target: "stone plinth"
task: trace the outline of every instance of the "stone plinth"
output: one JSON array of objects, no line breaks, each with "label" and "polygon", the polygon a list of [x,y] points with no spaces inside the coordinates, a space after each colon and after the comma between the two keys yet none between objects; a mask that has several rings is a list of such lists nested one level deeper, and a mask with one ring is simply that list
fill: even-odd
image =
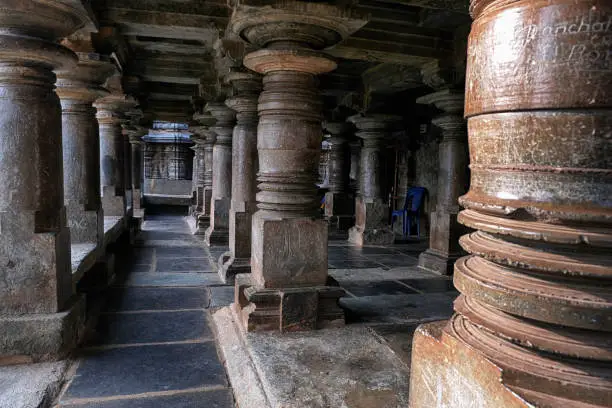
[{"label": "stone plinth", "polygon": [[[609,153],[612,98],[608,61],[609,45],[595,40],[594,30],[606,31],[612,20],[612,5],[608,2],[582,2],[555,0],[548,2],[473,1],[471,7],[475,19],[469,39],[465,114],[468,119],[471,178],[470,191],[458,200],[465,209],[457,215],[459,222],[478,231],[462,236],[459,243],[470,254],[455,262],[454,283],[461,295],[454,303],[455,314],[444,327],[423,327],[415,334],[411,380],[410,407],[438,407],[465,402],[480,406],[605,407],[612,401],[612,346],[612,293],[610,249],[612,245],[612,177]],[[467,401],[466,389],[473,397]]]},{"label": "stone plinth", "polygon": [[205,232],[205,242],[209,245],[220,245],[227,244],[229,240],[229,215],[231,203],[232,161],[232,137],[235,119],[235,112],[223,103],[211,102],[206,105],[206,109],[216,120],[215,125],[209,128],[217,135],[213,149],[212,168],[212,186],[210,220],[210,225]]},{"label": "stone plinth", "polygon": [[2,3],[0,22],[2,28],[0,60],[0,173],[2,180],[0,184],[0,293],[0,356],[21,361],[36,361],[61,357],[75,345],[82,325],[84,310],[78,306],[83,300],[74,296],[72,288],[70,245],[70,234],[67,224],[64,200],[62,161],[62,112],[59,98],[54,91],[56,76],[52,70],[68,70],[76,66],[78,59],[74,53],[55,40],[69,35],[84,24],[86,17],[69,5],[58,2],[22,0]]},{"label": "stone plinth", "polygon": [[122,131],[122,126],[127,120],[125,112],[135,106],[136,102],[122,93],[120,82],[121,78],[119,74],[116,74],[107,81],[106,87],[112,91],[109,95],[97,100],[94,105],[97,109],[97,116],[100,132],[100,157],[102,204],[105,216],[125,216],[127,208],[125,174],[125,154],[124,137]]},{"label": "stone plinth", "polygon": [[328,134],[327,140],[330,146],[328,165],[328,191],[325,196],[325,206],[324,213],[330,224],[335,230],[345,231],[352,227],[354,223],[355,203],[354,197],[349,190],[350,154],[348,148],[347,141],[350,136],[351,126],[345,122],[336,122],[326,121],[323,125]]},{"label": "stone plinth", "polygon": [[459,237],[467,231],[457,220],[459,210],[458,197],[467,191],[468,180],[468,155],[466,143],[467,131],[462,115],[464,98],[463,92],[444,90],[418,98],[417,103],[433,104],[444,113],[432,119],[432,123],[441,129],[442,139],[439,148],[439,161],[437,203],[435,211],[431,215],[430,238],[430,247],[419,256],[419,267],[441,274],[452,274],[454,262],[464,253],[459,245]]},{"label": "stone plinth", "polygon": [[232,180],[231,205],[229,219],[229,259],[220,265],[219,273],[223,282],[233,282],[235,274],[250,272],[252,216],[256,209],[256,176],[259,168],[257,150],[257,127],[258,121],[257,108],[258,98],[261,91],[261,77],[253,72],[232,72],[226,76],[226,80],[232,87],[235,95],[227,100],[225,104],[236,112],[237,123],[233,130],[232,147]]},{"label": "stone plinth", "polygon": [[358,115],[348,118],[359,130],[356,135],[363,140],[360,156],[359,188],[355,202],[355,226],[349,230],[349,242],[360,246],[368,244],[377,245],[386,245],[394,243],[394,234],[389,224],[389,206],[383,190],[382,170],[381,166],[383,162],[382,153],[384,139],[390,137],[390,133],[401,121],[401,117],[390,115],[373,114],[365,116]]},{"label": "stone plinth", "polygon": [[[343,314],[336,302],[343,292],[339,287],[328,286],[327,261],[327,224],[317,213],[319,202],[315,183],[318,171],[321,141],[322,102],[319,96],[316,76],[334,70],[337,64],[318,50],[332,45],[363,25],[365,21],[352,18],[349,10],[326,4],[289,1],[276,3],[262,8],[237,5],[228,28],[257,47],[266,47],[245,56],[243,62],[246,67],[263,75],[263,90],[258,101],[259,121],[257,133],[257,144],[259,163],[257,203],[258,210],[252,217],[251,275],[243,274],[236,277],[236,302],[245,330],[271,330],[290,331],[309,330],[331,324],[343,324]],[[303,15],[310,15],[311,25],[302,25]]]},{"label": "stone plinth", "polygon": [[57,93],[60,98],[62,107],[62,128],[64,199],[72,244],[87,243],[102,244],[104,231],[100,189],[100,143],[98,123],[96,119],[96,110],[92,105],[94,101],[108,93],[101,86],[116,68],[107,58],[92,51],[90,43],[67,40],[62,43],[77,53],[79,59],[77,67],[57,72]]}]

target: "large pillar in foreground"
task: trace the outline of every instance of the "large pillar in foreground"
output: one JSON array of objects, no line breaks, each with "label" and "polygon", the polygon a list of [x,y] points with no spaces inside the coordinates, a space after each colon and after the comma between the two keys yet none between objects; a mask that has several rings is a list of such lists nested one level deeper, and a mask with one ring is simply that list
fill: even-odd
[{"label": "large pillar in foreground", "polygon": [[[264,8],[236,7],[229,28],[258,47],[266,47],[245,56],[243,62],[246,67],[264,75],[262,92],[259,99],[259,120],[257,138],[259,163],[257,203],[258,211],[253,215],[252,238],[251,273],[236,276],[236,306],[245,330],[275,330],[286,331],[309,330],[329,324],[343,324],[344,316],[336,301],[344,292],[339,288],[328,286],[327,259],[327,223],[317,214],[319,205],[315,186],[322,135],[322,104],[317,87],[317,75],[334,70],[336,63],[317,50],[332,45],[363,25],[365,21],[349,18],[351,12],[324,3],[284,2]],[[309,24],[303,23],[305,14],[310,16]]]},{"label": "large pillar in foreground", "polygon": [[55,39],[67,36],[84,24],[86,16],[67,4],[58,2],[21,0],[22,1],[1,1],[0,28],[0,180],[0,363],[23,363],[60,357],[76,344],[78,334],[84,320],[84,304],[82,299],[73,295],[71,266],[70,233],[67,226],[64,199],[62,161],[62,114],[60,101],[54,90],[56,76],[52,70],[70,70],[77,64],[77,57],[73,52],[57,43]]},{"label": "large pillar in foreground", "polygon": [[401,122],[402,118],[398,116],[378,114],[370,114],[366,116],[358,115],[348,118],[359,130],[355,135],[364,140],[360,155],[359,189],[355,201],[355,226],[349,230],[349,241],[359,246],[366,245],[388,245],[394,243],[394,234],[389,224],[389,206],[383,190],[384,185],[382,163],[383,165],[383,141],[390,136],[391,131]]},{"label": "large pillar in foreground", "polygon": [[211,202],[210,225],[206,230],[205,241],[207,245],[220,245],[227,244],[229,240],[229,214],[231,202],[232,160],[232,137],[235,119],[235,112],[223,103],[217,102],[209,102],[205,108],[216,119],[216,123],[209,129],[216,133],[216,138],[213,150],[212,167],[212,191]]},{"label": "large pillar in foreground", "polygon": [[351,125],[345,122],[340,122],[326,121],[323,125],[329,136],[327,140],[331,146],[329,154],[328,168],[329,180],[328,186],[329,190],[325,195],[325,216],[333,228],[340,231],[346,231],[353,226],[355,205],[354,197],[349,192],[350,154],[348,150],[347,142],[350,137]]},{"label": "large pillar in foreground", "polygon": [[125,154],[124,137],[121,125],[127,122],[126,111],[136,106],[136,102],[122,93],[120,82],[120,76],[117,74],[106,82],[111,94],[97,100],[94,105],[97,109],[97,115],[100,131],[100,155],[102,204],[105,216],[122,216],[126,215],[127,205],[125,183]]},{"label": "large pillar in foreground", "polygon": [[419,267],[439,274],[448,275],[452,274],[454,262],[464,253],[459,245],[459,237],[466,232],[466,228],[457,222],[457,216],[459,209],[458,198],[466,192],[468,173],[467,131],[463,114],[464,92],[447,89],[433,93],[417,99],[417,103],[432,104],[443,112],[431,121],[441,129],[442,138],[439,148],[439,159],[438,182],[436,210],[431,214],[431,221],[429,242],[429,248],[419,256]]},{"label": "large pillar in foreground", "polygon": [[257,105],[259,95],[261,91],[261,76],[251,72],[232,72],[226,76],[226,81],[231,84],[235,94],[226,101],[227,106],[236,112],[237,122],[233,130],[232,147],[232,160],[231,205],[229,217],[229,258],[218,266],[221,279],[225,282],[233,282],[236,274],[250,272],[251,244],[251,224],[252,216],[256,209],[256,178],[258,170],[257,137],[257,126],[258,122]]},{"label": "large pillar in foreground", "polygon": [[472,1],[473,24],[469,42],[465,114],[467,118],[471,164],[471,190],[459,200],[463,208],[458,221],[478,231],[461,237],[461,246],[471,254],[455,262],[454,284],[462,294],[455,303],[455,314],[449,322],[420,326],[414,337],[411,373],[410,406],[414,408],[452,406],[515,407],[609,407],[612,396],[612,165],[610,159],[612,91],[609,61],[610,43],[603,40],[612,27],[612,3],[603,1],[550,0],[546,1]]},{"label": "large pillar in foreground", "polygon": [[91,46],[91,42],[75,40],[64,40],[63,44],[67,46],[77,53],[79,60],[77,67],[58,71],[57,93],[61,100],[62,110],[62,135],[63,155],[64,197],[72,244],[86,243],[103,244],[104,224],[100,193],[100,144],[98,123],[96,119],[96,110],[92,105],[94,101],[108,93],[101,86],[116,69],[109,59],[96,53]]}]

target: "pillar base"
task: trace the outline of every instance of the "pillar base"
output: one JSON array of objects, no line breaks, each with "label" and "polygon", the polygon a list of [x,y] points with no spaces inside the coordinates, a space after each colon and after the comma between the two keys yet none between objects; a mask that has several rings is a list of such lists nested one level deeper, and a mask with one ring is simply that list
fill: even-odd
[{"label": "pillar base", "polygon": [[213,226],[209,226],[205,232],[205,244],[209,246],[218,245],[227,245],[229,241],[229,229],[215,228]]},{"label": "pillar base", "polygon": [[[474,326],[466,322],[464,317],[455,315],[451,320],[425,324],[418,327],[413,338],[409,407],[414,408],[426,408],[451,406],[464,407],[490,407],[523,408],[536,406],[545,408],[585,406],[592,407],[607,407],[610,400],[609,373],[604,374],[606,367],[594,362],[565,359],[534,352],[482,332],[484,336],[473,330]],[[494,361],[480,350],[481,346],[505,363],[501,364]],[[466,343],[465,338],[469,338],[473,344]]]},{"label": "pillar base", "polygon": [[4,315],[0,316],[0,365],[7,364],[23,364],[64,359],[77,345],[83,333],[86,315],[85,297],[81,296],[75,296],[66,311],[49,314],[42,314]]},{"label": "pillar base", "polygon": [[452,275],[453,273],[455,261],[463,255],[457,254],[447,255],[438,253],[430,248],[420,254],[418,264],[419,268],[442,275]]},{"label": "pillar base", "polygon": [[346,294],[331,277],[327,286],[317,286],[273,289],[259,288],[253,285],[252,274],[241,274],[235,276],[235,302],[233,306],[240,321],[241,327],[244,331],[276,331],[285,332],[306,331],[331,327],[340,327],[345,324],[344,311],[338,305],[338,300]]},{"label": "pillar base", "polygon": [[385,226],[377,229],[362,230],[360,227],[355,226],[349,229],[349,236],[348,241],[358,246],[369,245],[389,245],[394,243],[395,237],[393,232],[390,227]]},{"label": "pillar base", "polygon": [[230,284],[235,284],[235,276],[239,274],[249,274],[251,270],[250,258],[235,258],[230,250],[219,257],[218,268],[218,272],[223,283]]}]

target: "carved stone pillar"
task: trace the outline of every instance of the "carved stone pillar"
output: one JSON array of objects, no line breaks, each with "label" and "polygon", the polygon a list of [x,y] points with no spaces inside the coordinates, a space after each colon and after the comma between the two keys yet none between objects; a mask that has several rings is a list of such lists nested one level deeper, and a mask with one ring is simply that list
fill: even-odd
[{"label": "carved stone pillar", "polygon": [[[253,215],[252,234],[251,274],[236,275],[236,306],[245,330],[276,330],[285,331],[308,330],[330,324],[344,324],[343,313],[336,302],[343,292],[340,288],[328,286],[327,259],[327,223],[317,215],[319,205],[316,192],[316,182],[321,142],[322,105],[317,87],[317,75],[334,70],[336,63],[316,50],[330,46],[363,25],[365,21],[350,19],[350,11],[326,4],[285,1],[262,8],[239,5],[234,11],[230,25],[231,30],[257,47],[266,47],[245,56],[243,62],[246,67],[264,75],[262,92],[259,99],[259,120],[257,136],[259,163],[257,205],[259,210]],[[309,24],[304,23],[304,15],[310,16]]]},{"label": "carved stone pillar", "polygon": [[1,2],[0,25],[2,29],[0,36],[0,184],[0,361],[11,363],[23,363],[60,357],[75,344],[84,319],[84,304],[81,298],[73,295],[69,230],[67,226],[64,199],[62,161],[62,112],[59,98],[54,91],[55,76],[53,69],[67,71],[76,65],[77,57],[73,52],[57,43],[55,39],[67,36],[84,24],[86,16],[72,6],[59,2],[22,0]]},{"label": "carved stone pillar", "polygon": [[233,130],[232,147],[232,180],[231,205],[229,219],[229,259],[223,263],[223,256],[220,262],[219,272],[223,282],[233,282],[236,274],[250,272],[251,244],[251,224],[252,216],[256,210],[256,178],[258,170],[257,137],[258,116],[257,112],[258,98],[261,91],[261,77],[253,73],[243,72],[232,72],[226,76],[226,81],[231,84],[234,91],[234,96],[226,100],[226,105],[236,112],[237,122]]},{"label": "carved stone pillar", "polygon": [[419,267],[441,274],[452,274],[454,262],[464,253],[459,245],[459,237],[466,232],[465,228],[456,221],[459,210],[458,198],[467,191],[468,175],[467,129],[462,115],[464,98],[463,91],[442,90],[417,99],[417,103],[432,104],[443,112],[432,120],[432,124],[441,128],[442,140],[439,147],[439,159],[438,182],[436,210],[431,215],[430,238],[430,247],[419,256]]},{"label": "carved stone pillar", "polygon": [[200,138],[195,142],[199,146],[198,165],[198,185],[200,186],[197,191],[197,205],[196,222],[192,232],[197,235],[205,234],[206,230],[210,225],[210,218],[212,191],[212,179],[213,151],[216,138],[216,133],[210,130],[210,126],[215,125],[216,119],[208,113],[194,115],[194,120],[198,121],[200,125],[196,130]]},{"label": "carved stone pillar", "polygon": [[111,94],[97,100],[94,105],[97,109],[97,117],[100,129],[100,152],[101,176],[102,204],[105,216],[122,216],[126,215],[127,204],[125,190],[125,150],[122,124],[126,122],[125,112],[137,104],[134,100],[121,93],[120,76],[116,75],[107,81],[107,86],[112,89]]},{"label": "carved stone pillar", "polygon": [[216,120],[216,124],[209,129],[216,133],[216,139],[213,150],[212,171],[212,191],[211,202],[210,225],[206,230],[205,241],[208,245],[218,245],[227,244],[229,240],[229,214],[231,202],[232,160],[232,136],[235,119],[235,112],[223,103],[211,102],[206,105],[206,108]]},{"label": "carved stone pillar", "polygon": [[57,93],[60,98],[62,107],[62,135],[63,157],[64,199],[72,243],[87,243],[102,244],[104,229],[104,222],[100,194],[100,144],[98,123],[96,119],[96,110],[92,105],[94,101],[108,93],[101,86],[116,69],[109,59],[94,52],[89,41],[66,40],[62,43],[77,53],[79,60],[77,67],[57,71]]},{"label": "carved stone pillar", "polygon": [[327,130],[329,136],[327,140],[331,146],[329,154],[328,167],[329,180],[328,187],[329,191],[325,194],[325,216],[329,221],[331,226],[338,230],[346,231],[353,225],[355,205],[354,197],[349,191],[350,154],[348,150],[347,140],[350,136],[351,126],[345,122],[324,122],[324,129]]},{"label": "carved stone pillar", "polygon": [[141,218],[144,216],[144,209],[142,205],[142,190],[143,162],[143,150],[144,142],[141,138],[147,134],[147,129],[138,126],[128,131],[129,142],[131,145],[131,176],[133,200],[133,216]]},{"label": "carved stone pillar", "polygon": [[461,237],[460,244],[470,254],[455,263],[454,283],[461,293],[455,304],[455,314],[447,324],[436,323],[420,326],[414,337],[411,373],[410,406],[416,408],[436,406],[563,407],[607,407],[612,399],[612,170],[610,148],[612,95],[609,42],[603,41],[612,26],[612,4],[607,1],[556,0],[539,2],[473,1],[470,9],[475,18],[469,40],[465,114],[468,119],[471,183],[469,192],[459,200],[464,209],[459,215],[459,222],[478,231]]},{"label": "carved stone pillar", "polygon": [[355,226],[349,230],[349,241],[359,246],[368,244],[377,245],[386,245],[394,243],[394,234],[389,225],[389,206],[383,191],[384,180],[382,180],[382,152],[384,139],[390,137],[391,132],[401,120],[401,117],[390,115],[373,114],[365,116],[358,115],[348,118],[350,122],[354,123],[359,131],[355,134],[364,141],[360,155],[359,189],[355,201]]}]

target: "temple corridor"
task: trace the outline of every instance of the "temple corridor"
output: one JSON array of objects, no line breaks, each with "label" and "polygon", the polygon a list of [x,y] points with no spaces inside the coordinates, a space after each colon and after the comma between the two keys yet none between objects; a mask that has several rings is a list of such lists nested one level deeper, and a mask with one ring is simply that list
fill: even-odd
[{"label": "temple corridor", "polygon": [[[105,301],[96,324],[75,354],[75,359],[55,407],[94,408],[134,407],[215,408],[234,408],[234,400],[212,325],[211,312],[233,303],[234,287],[221,283],[215,263],[227,247],[207,247],[201,237],[192,235],[185,217],[178,215],[149,215],[143,224],[133,250],[128,251],[117,267],[117,277],[113,284],[97,297]],[[457,295],[450,279],[417,269],[418,255],[427,247],[424,240],[399,245],[355,247],[341,240],[330,241],[329,254],[330,272],[348,293],[340,302],[347,312],[347,323],[371,328],[395,350],[409,368],[410,362],[410,338],[419,323],[447,318],[452,314],[452,301]]]}]

